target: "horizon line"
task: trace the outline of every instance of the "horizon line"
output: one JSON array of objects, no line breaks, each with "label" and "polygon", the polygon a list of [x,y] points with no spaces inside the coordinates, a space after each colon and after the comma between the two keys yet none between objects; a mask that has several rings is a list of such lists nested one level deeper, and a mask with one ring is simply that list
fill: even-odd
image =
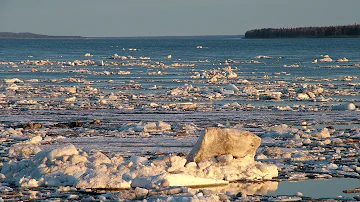
[{"label": "horizon line", "polygon": [[[30,32],[14,32],[2,31],[4,32],[0,32],[0,38],[18,38],[15,36],[7,36],[9,37],[4,36],[2,37],[1,35],[6,33],[13,34],[29,34],[37,36],[40,38],[42,37],[47,38],[62,38],[60,37],[69,38],[118,38],[158,38],[177,37],[225,37],[227,36],[231,37],[240,36],[245,36],[245,34],[214,34],[194,35],[151,35],[127,36],[91,36],[71,35],[54,35],[42,34]],[[31,35],[30,37],[26,37],[28,38],[32,38]]]}]

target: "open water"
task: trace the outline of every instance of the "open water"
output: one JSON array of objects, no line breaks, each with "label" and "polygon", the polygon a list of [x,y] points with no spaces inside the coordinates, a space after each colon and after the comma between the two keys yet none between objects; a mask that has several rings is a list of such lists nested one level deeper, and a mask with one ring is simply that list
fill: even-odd
[{"label": "open water", "polygon": [[[274,59],[258,59],[263,64],[238,64],[238,70],[244,72],[273,72],[284,71],[283,65],[300,64],[300,68],[288,68],[285,70],[294,76],[305,77],[329,77],[341,75],[360,75],[360,69],[352,67],[346,68],[332,68],[334,69],[322,68],[333,64],[326,63],[324,64],[312,64],[311,62],[315,59],[321,58],[321,55],[328,55],[335,60],[341,58],[345,57],[349,59],[348,65],[360,62],[360,39],[356,38],[336,39],[337,38],[315,39],[245,39],[231,37],[202,37],[182,38],[177,38],[102,39],[60,40],[54,39],[0,39],[0,60],[12,61],[35,60],[72,61],[79,59],[90,59],[83,56],[86,52],[95,55],[91,59],[100,59],[104,60],[115,53],[126,56],[131,55],[137,58],[141,56],[151,57],[152,62],[161,61],[165,63],[171,63],[177,60],[183,62],[189,62],[199,64],[194,68],[197,70],[209,68],[213,68],[213,64],[217,61],[224,61],[228,59],[243,61],[257,60],[253,57],[260,55],[265,55],[270,56]],[[50,78],[59,76],[49,73],[7,73],[0,65],[0,79],[16,76],[21,78],[34,77],[40,77]],[[145,80],[147,79],[136,67],[131,71],[138,74],[130,76],[140,77]],[[167,78],[181,77],[179,75],[175,75],[169,74]],[[172,55],[172,60],[165,60],[166,55]],[[199,63],[198,60],[209,60],[210,62]],[[139,51],[128,51],[129,48],[135,48]],[[202,49],[195,48],[202,45]],[[183,71],[175,69],[172,71]],[[28,56],[33,56],[33,58],[28,58]],[[126,51],[122,50],[124,47]]]}]

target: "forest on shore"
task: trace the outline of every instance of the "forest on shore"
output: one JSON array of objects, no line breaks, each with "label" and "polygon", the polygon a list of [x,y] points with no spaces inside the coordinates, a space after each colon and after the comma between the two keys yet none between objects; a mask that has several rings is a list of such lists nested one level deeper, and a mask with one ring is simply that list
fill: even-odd
[{"label": "forest on shore", "polygon": [[286,28],[267,28],[250,30],[245,33],[245,38],[335,38],[356,37],[360,37],[360,25],[355,24],[353,25],[334,26],[312,27],[308,27]]}]

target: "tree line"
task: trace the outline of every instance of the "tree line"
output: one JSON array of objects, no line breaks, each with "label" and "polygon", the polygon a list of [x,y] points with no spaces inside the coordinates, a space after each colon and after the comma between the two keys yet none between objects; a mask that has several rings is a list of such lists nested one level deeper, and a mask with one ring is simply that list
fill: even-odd
[{"label": "tree line", "polygon": [[267,28],[250,30],[245,33],[245,38],[318,38],[335,37],[333,38],[340,37],[360,37],[360,25],[355,24],[353,25],[335,26],[313,27],[309,27],[287,28]]}]

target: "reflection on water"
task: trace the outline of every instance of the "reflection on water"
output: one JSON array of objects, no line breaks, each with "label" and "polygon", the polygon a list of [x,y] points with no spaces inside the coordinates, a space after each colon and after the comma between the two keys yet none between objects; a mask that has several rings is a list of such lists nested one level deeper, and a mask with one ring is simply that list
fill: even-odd
[{"label": "reflection on water", "polygon": [[359,193],[347,194],[343,193],[344,190],[350,189],[354,189],[360,187],[360,179],[342,178],[334,178],[329,180],[310,180],[294,182],[286,181],[279,183],[278,189],[273,192],[267,194],[272,196],[279,195],[294,195],[298,192],[301,192],[305,196],[315,198],[334,198],[340,196],[350,198],[354,196],[359,195]]},{"label": "reflection on water", "polygon": [[230,183],[230,184],[226,186],[214,187],[208,187],[204,189],[213,191],[217,193],[226,193],[236,194],[240,192],[247,195],[267,195],[271,196],[282,195],[293,195],[295,196],[297,192],[301,192],[305,197],[318,198],[336,198],[340,196],[347,198],[351,198],[360,194],[358,193],[346,194],[342,192],[345,190],[352,190],[356,188],[360,187],[360,179],[344,178],[335,178],[328,180],[311,180],[292,182],[288,181],[278,182],[270,181],[249,183],[239,182]]},{"label": "reflection on water", "polygon": [[230,183],[230,184],[226,186],[214,187],[207,188],[205,189],[211,190],[217,193],[224,193],[228,192],[229,193],[236,194],[240,192],[247,195],[251,195],[258,194],[265,195],[269,192],[273,192],[277,190],[278,188],[278,182],[270,181],[264,181],[266,182],[262,182],[246,183],[242,182]]}]

